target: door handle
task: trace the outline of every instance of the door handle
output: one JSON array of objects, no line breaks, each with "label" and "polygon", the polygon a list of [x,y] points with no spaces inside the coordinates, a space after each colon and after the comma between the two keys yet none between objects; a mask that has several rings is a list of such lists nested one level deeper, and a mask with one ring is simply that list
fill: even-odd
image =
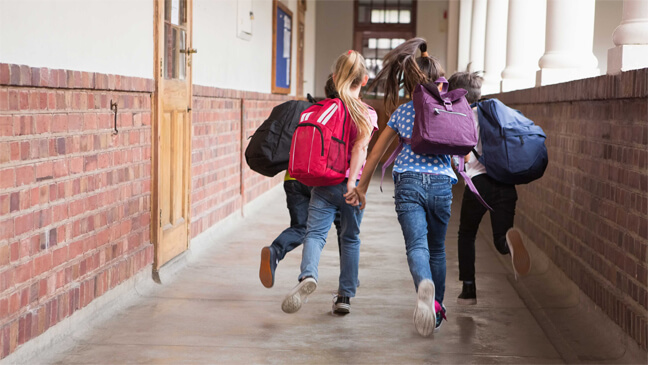
[{"label": "door handle", "polygon": [[182,49],[178,52],[183,53],[190,54],[197,53],[197,49],[192,48],[190,49]]}]

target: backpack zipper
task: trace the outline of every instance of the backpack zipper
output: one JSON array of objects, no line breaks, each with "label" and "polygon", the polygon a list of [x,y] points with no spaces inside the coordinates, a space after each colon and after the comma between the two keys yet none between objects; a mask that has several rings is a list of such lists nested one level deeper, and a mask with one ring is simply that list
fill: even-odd
[{"label": "backpack zipper", "polygon": [[438,115],[441,113],[445,113],[452,114],[460,115],[465,117],[467,115],[462,113],[457,112],[453,112],[439,109],[440,108],[434,108],[434,113]]}]

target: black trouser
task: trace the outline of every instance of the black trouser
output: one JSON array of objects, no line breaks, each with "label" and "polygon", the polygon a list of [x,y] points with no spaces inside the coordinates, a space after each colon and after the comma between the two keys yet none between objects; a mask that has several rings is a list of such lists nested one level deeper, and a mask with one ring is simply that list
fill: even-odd
[{"label": "black trouser", "polygon": [[[483,199],[494,209],[490,213],[494,244],[497,250],[503,255],[509,253],[505,235],[508,230],[513,227],[517,195],[515,186],[501,183],[494,180],[485,174],[474,176],[472,181]],[[460,216],[460,224],[458,236],[459,278],[462,281],[475,281],[475,239],[481,220],[487,209],[479,201],[467,186],[464,191]]]}]

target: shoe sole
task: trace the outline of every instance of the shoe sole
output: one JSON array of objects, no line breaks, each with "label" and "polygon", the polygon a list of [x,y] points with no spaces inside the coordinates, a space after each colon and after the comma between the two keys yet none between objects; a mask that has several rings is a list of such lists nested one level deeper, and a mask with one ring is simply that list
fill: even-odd
[{"label": "shoe sole", "polygon": [[461,305],[476,305],[477,303],[477,299],[475,298],[466,299],[464,298],[457,298],[457,303]]},{"label": "shoe sole", "polygon": [[271,265],[271,252],[270,247],[264,247],[261,252],[261,262],[260,266],[259,275],[260,280],[264,287],[269,288],[273,287],[274,282],[274,278],[272,274]]},{"label": "shoe sole", "polygon": [[308,278],[299,283],[286,297],[282,303],[282,310],[286,313],[294,313],[298,311],[309,295],[315,291],[317,287],[317,283],[313,278]]},{"label": "shoe sole", "polygon": [[434,304],[435,288],[433,282],[428,280],[424,280],[419,283],[417,298],[417,305],[414,312],[414,322],[417,332],[422,336],[427,337],[434,331],[436,324],[436,314],[434,310]]},{"label": "shoe sole", "polygon": [[506,241],[508,244],[511,252],[512,260],[513,267],[517,275],[523,276],[529,273],[531,265],[531,262],[529,254],[523,242],[522,236],[518,230],[513,228],[507,232],[506,237]]},{"label": "shoe sole", "polygon": [[333,312],[335,313],[342,314],[346,314],[350,313],[350,306],[351,305],[342,303],[343,304],[335,304],[334,302],[333,308]]}]

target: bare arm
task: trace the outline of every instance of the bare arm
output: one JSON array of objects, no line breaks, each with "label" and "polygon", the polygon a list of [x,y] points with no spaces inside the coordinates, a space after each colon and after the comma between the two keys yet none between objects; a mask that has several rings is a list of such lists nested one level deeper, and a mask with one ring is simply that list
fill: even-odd
[{"label": "bare arm", "polygon": [[398,135],[396,131],[390,127],[386,127],[380,135],[369,156],[359,183],[357,187],[353,190],[349,189],[345,197],[348,204],[355,205],[360,204],[360,208],[364,210],[365,204],[365,196],[372,176],[376,169],[381,158]]},{"label": "bare arm", "polygon": [[353,190],[360,170],[367,157],[367,151],[371,136],[369,135],[361,140],[357,140],[354,144],[352,149],[349,170],[349,177],[347,183],[347,192]]}]

